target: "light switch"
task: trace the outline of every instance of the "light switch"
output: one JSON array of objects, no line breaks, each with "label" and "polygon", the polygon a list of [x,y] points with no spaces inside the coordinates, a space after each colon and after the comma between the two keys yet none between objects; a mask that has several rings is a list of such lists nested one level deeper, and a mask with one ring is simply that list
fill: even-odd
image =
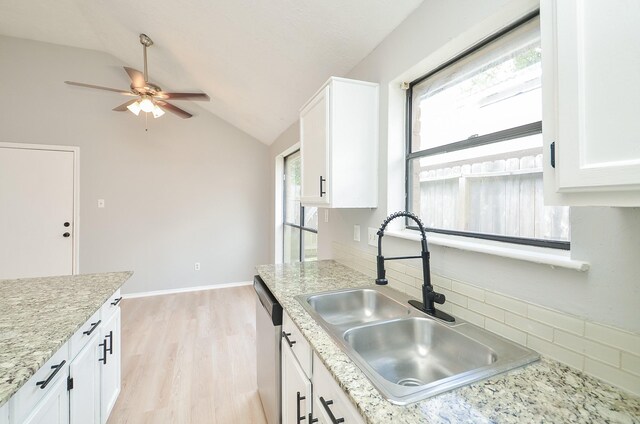
[{"label": "light switch", "polygon": [[354,225],[353,228],[353,240],[359,242],[360,240],[360,226],[358,225]]},{"label": "light switch", "polygon": [[105,206],[105,200],[103,199],[98,199],[97,203],[97,207],[100,208],[104,208]]},{"label": "light switch", "polygon": [[376,228],[368,227],[368,244],[372,246],[377,246],[377,240],[378,242],[377,236],[377,232],[378,230]]}]

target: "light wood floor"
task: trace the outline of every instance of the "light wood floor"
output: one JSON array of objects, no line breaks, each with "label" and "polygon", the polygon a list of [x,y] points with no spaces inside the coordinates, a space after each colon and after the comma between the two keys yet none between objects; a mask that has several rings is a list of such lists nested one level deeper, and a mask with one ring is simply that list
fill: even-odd
[{"label": "light wood floor", "polygon": [[266,423],[256,386],[255,335],[255,297],[251,285],[235,288],[219,289],[188,293],[122,300],[122,390],[107,424],[134,423],[172,424],[247,423]]}]

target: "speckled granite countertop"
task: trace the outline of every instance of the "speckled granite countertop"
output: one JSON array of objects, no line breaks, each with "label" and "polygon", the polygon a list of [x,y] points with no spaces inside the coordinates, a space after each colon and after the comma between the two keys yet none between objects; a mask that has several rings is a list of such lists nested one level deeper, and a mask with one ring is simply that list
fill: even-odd
[{"label": "speckled granite countertop", "polygon": [[4,404],[75,332],[83,324],[87,321],[132,274],[132,272],[108,273],[7,280],[0,280],[0,407]]},{"label": "speckled granite countertop", "polygon": [[525,367],[406,406],[397,406],[385,400],[364,375],[323,329],[305,311],[294,296],[304,294],[346,288],[372,285],[371,278],[331,260],[288,265],[264,265],[257,268],[259,274],[340,385],[351,399],[367,422],[372,423],[566,423],[640,423],[640,399],[621,392],[611,386],[552,360],[545,359]]}]

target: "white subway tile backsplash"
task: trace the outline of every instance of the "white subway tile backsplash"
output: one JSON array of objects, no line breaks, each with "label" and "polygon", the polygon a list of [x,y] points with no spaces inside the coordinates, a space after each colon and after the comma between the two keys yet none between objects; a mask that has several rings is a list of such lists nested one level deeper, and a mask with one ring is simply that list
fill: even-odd
[{"label": "white subway tile backsplash", "polygon": [[639,356],[640,356],[640,336],[607,326],[593,323],[586,323],[585,330],[585,334],[587,338],[601,342]]},{"label": "white subway tile backsplash", "polygon": [[553,328],[549,326],[509,312],[505,312],[505,323],[513,327],[534,335],[549,342],[553,342]]},{"label": "white subway tile backsplash", "polygon": [[548,356],[579,370],[584,370],[584,356],[552,343],[546,341],[529,334],[527,337],[527,346],[532,349],[544,355]]},{"label": "white subway tile backsplash", "polygon": [[528,305],[528,318],[547,324],[555,328],[558,328],[579,335],[584,335],[584,321],[574,317],[545,308],[534,305]]},{"label": "white subway tile backsplash", "polygon": [[492,305],[522,316],[527,316],[527,303],[505,296],[496,293],[490,292],[485,292],[485,302]]},{"label": "white subway tile backsplash", "polygon": [[[437,291],[444,294],[447,300],[444,305],[437,305],[437,308],[464,320],[527,346],[544,355],[586,372],[640,396],[640,335],[596,323],[587,322],[575,316],[528,303],[519,299],[488,291],[481,288],[432,273],[432,283]],[[419,267],[398,262],[388,262],[387,270],[390,286],[421,300],[422,271]],[[372,285],[376,274],[375,255],[350,246],[334,243],[334,257],[337,261],[360,271],[372,278]]]},{"label": "white subway tile backsplash", "polygon": [[636,375],[640,377],[640,357],[631,354],[623,351],[621,354],[621,368],[626,371]]},{"label": "white subway tile backsplash", "polygon": [[504,317],[505,313],[504,310],[498,308],[476,300],[469,298],[468,301],[468,308],[485,316],[504,323]]},{"label": "white subway tile backsplash", "polygon": [[468,297],[473,298],[480,301],[484,301],[484,290],[477,287],[460,282],[453,280],[452,283],[452,291],[462,294]]},{"label": "white subway tile backsplash", "polygon": [[554,342],[559,345],[567,348],[613,366],[618,367],[620,366],[620,351],[602,344],[597,343],[579,336],[564,332],[557,329],[554,332]]},{"label": "white subway tile backsplash", "polygon": [[595,376],[614,385],[622,388],[634,393],[640,393],[640,377],[637,376],[630,373],[627,373],[622,370],[589,358],[585,358],[585,372]]},{"label": "white subway tile backsplash", "polygon": [[527,334],[524,332],[489,318],[485,318],[485,328],[490,331],[500,335],[506,338],[526,346],[527,340]]}]

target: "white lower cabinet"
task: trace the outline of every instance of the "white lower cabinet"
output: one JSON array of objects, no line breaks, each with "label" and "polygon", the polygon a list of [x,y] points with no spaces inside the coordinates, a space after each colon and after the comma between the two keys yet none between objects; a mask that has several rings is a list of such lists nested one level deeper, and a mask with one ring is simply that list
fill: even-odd
[{"label": "white lower cabinet", "polygon": [[69,369],[70,387],[69,395],[70,411],[70,424],[100,423],[100,374],[101,370],[99,360],[99,333],[95,332],[91,337],[86,345],[78,355],[72,361]]},{"label": "white lower cabinet", "polygon": [[303,422],[307,423],[308,416],[311,412],[311,401],[312,397],[311,384],[297,360],[290,346],[283,339],[282,349],[282,424],[299,424]]},{"label": "white lower cabinet", "polygon": [[364,421],[358,411],[335,381],[329,372],[316,355],[314,353],[313,358],[313,418],[318,419],[318,423],[335,424],[341,423],[350,424],[364,424]]},{"label": "white lower cabinet", "polygon": [[7,403],[0,407],[0,424],[9,424],[9,404],[7,401]]},{"label": "white lower cabinet", "polygon": [[35,409],[24,422],[24,424],[69,424],[69,396],[67,388],[67,378],[61,378],[56,381],[42,400],[38,404]]},{"label": "white lower cabinet", "polygon": [[120,392],[121,386],[121,354],[120,343],[121,337],[120,308],[117,308],[110,316],[103,320],[103,326],[101,332],[101,341],[99,347],[101,370],[101,424],[106,423]]}]

